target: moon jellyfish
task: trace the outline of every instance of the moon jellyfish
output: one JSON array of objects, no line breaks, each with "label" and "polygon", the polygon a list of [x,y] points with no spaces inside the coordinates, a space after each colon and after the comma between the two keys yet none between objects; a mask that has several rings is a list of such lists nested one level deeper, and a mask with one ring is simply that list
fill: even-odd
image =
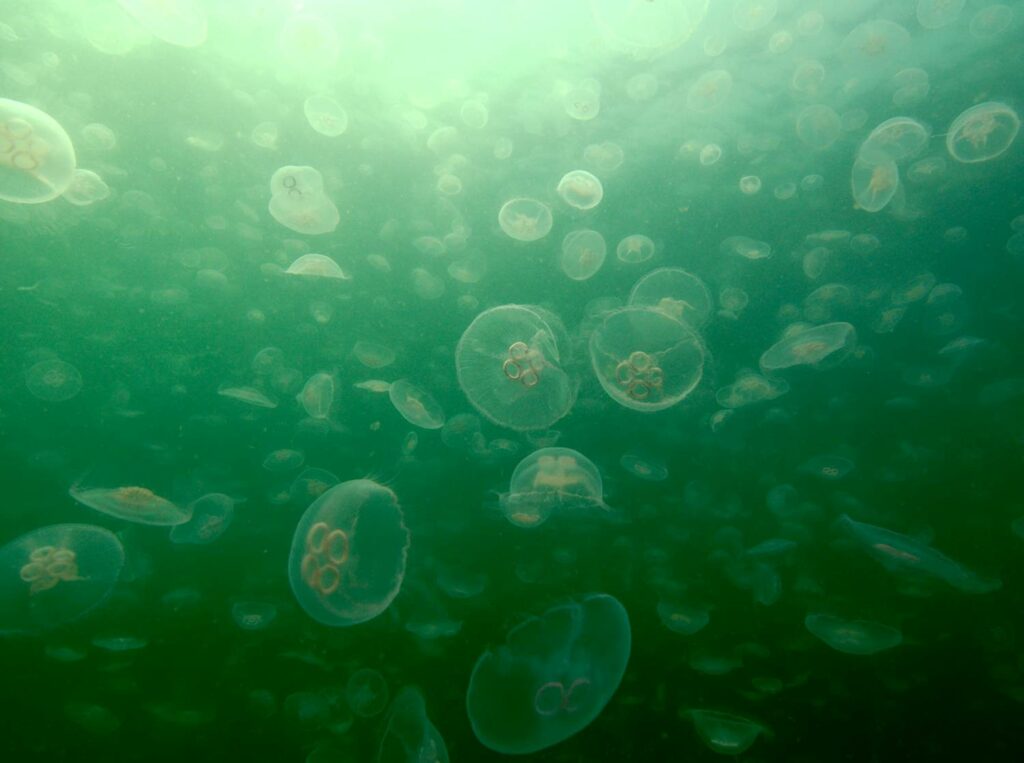
[{"label": "moon jellyfish", "polygon": [[775,17],[778,10],[778,0],[735,0],[732,16],[735,24],[740,30],[749,32],[758,30],[768,25]]},{"label": "moon jellyfish", "polygon": [[721,159],[723,152],[721,147],[717,144],[713,143],[709,143],[701,148],[699,155],[699,161],[702,166],[711,166],[715,164]]},{"label": "moon jellyfish", "polygon": [[838,481],[847,476],[855,467],[854,462],[841,456],[825,455],[819,455],[806,461],[798,468],[799,472],[815,477],[824,481]]},{"label": "moon jellyfish", "polygon": [[92,171],[78,168],[74,170],[72,181],[62,195],[65,200],[76,206],[87,206],[110,197],[110,188],[98,174]]},{"label": "moon jellyfish", "polygon": [[303,106],[304,115],[314,131],[328,137],[337,137],[344,133],[348,126],[348,116],[344,109],[331,97],[324,95],[312,95],[305,100]]},{"label": "moon jellyfish", "polygon": [[0,97],[0,200],[18,203],[33,204],[52,200],[65,192],[73,180],[76,163],[76,155],[70,139],[61,125],[47,113],[27,104]]},{"label": "moon jellyfish", "polygon": [[712,299],[703,281],[696,276],[679,268],[659,268],[648,273],[638,280],[631,290],[628,301],[629,306],[649,307],[694,327],[700,327],[709,320],[712,308]]},{"label": "moon jellyfish", "polygon": [[556,511],[593,508],[604,508],[602,478],[596,466],[579,452],[565,448],[550,447],[540,449],[528,455],[518,464],[513,472],[508,493],[502,495],[500,500],[502,511],[511,523],[520,527],[531,528],[540,525]]},{"label": "moon jellyfish", "polygon": [[327,419],[334,400],[335,386],[333,377],[325,372],[320,372],[313,375],[308,379],[296,398],[308,416],[314,419]]},{"label": "moon jellyfish", "polygon": [[759,193],[762,187],[762,183],[761,178],[755,175],[742,176],[739,182],[740,191],[745,195],[751,196]]},{"label": "moon jellyfish", "polygon": [[395,351],[388,346],[372,342],[360,340],[356,342],[353,348],[353,353],[358,361],[368,368],[377,369],[389,366],[394,363],[397,357]]},{"label": "moon jellyfish", "polygon": [[723,240],[719,248],[723,254],[733,254],[751,260],[766,259],[772,257],[772,248],[771,244],[744,236],[730,236]]},{"label": "moon jellyfish", "polygon": [[79,394],[83,385],[82,376],[76,367],[58,359],[48,359],[35,364],[26,372],[26,385],[33,396],[47,402],[62,402],[73,398]]},{"label": "moon jellyfish", "polygon": [[879,623],[860,620],[847,620],[827,614],[817,613],[809,613],[803,622],[810,633],[837,651],[856,655],[870,655],[899,646],[902,642],[902,634],[899,629]]},{"label": "moon jellyfish", "polygon": [[340,215],[336,207],[325,193],[322,174],[312,167],[287,165],[279,168],[271,177],[270,184],[272,196],[267,209],[276,221],[296,232],[311,235],[333,232],[340,221]]},{"label": "moon jellyfish", "polygon": [[353,712],[359,717],[368,718],[377,715],[387,707],[389,692],[387,684],[381,672],[368,668],[364,668],[354,672],[349,679],[346,686],[346,699]]},{"label": "moon jellyfish", "polygon": [[159,39],[174,45],[185,47],[197,47],[207,39],[207,19],[205,10],[199,0],[117,0],[120,5],[129,14],[148,32]]},{"label": "moon jellyfish", "polygon": [[603,388],[610,397],[623,406],[642,412],[660,411],[675,405],[688,396],[702,379],[705,356],[702,340],[688,325],[657,309],[630,306],[609,313],[591,335],[589,345],[592,366]]},{"label": "moon jellyfish", "polygon": [[147,488],[138,486],[129,486],[113,488],[83,488],[77,483],[69,489],[69,495],[78,502],[92,509],[114,517],[139,524],[158,526],[174,526],[184,524],[191,519],[190,509],[180,507],[168,500],[157,495]]},{"label": "moon jellyfish", "polygon": [[751,371],[740,371],[734,383],[721,388],[716,393],[716,401],[722,408],[735,409],[761,402],[775,399],[789,392],[789,383],[784,380],[775,380],[767,378]]},{"label": "moon jellyfish", "polygon": [[590,144],[585,147],[583,154],[584,161],[600,171],[611,172],[621,166],[625,158],[623,150],[618,144],[609,141],[598,143]]},{"label": "moon jellyfish", "polygon": [[805,145],[813,150],[820,151],[825,150],[833,144],[841,133],[841,123],[838,114],[829,106],[818,104],[805,107],[797,117],[796,126],[796,131],[799,138]]},{"label": "moon jellyfish", "polygon": [[258,631],[267,629],[277,617],[277,607],[271,603],[248,601],[240,601],[233,604],[231,610],[232,618],[238,627],[247,631]]},{"label": "moon jellyfish", "polygon": [[308,253],[297,258],[284,272],[289,275],[295,275],[307,277],[343,280],[351,280],[351,275],[347,274],[333,259],[322,254]]},{"label": "moon jellyfish", "polygon": [[882,151],[860,151],[856,157],[851,172],[851,185],[853,198],[859,207],[868,212],[877,212],[884,208],[894,197],[899,186],[899,173],[895,161]]},{"label": "moon jellyfish", "polygon": [[564,175],[559,182],[556,191],[567,204],[579,210],[588,210],[597,206],[603,198],[603,188],[599,178],[584,170],[572,170]]},{"label": "moon jellyfish", "polygon": [[955,22],[964,8],[966,0],[917,0],[916,15],[921,26],[926,29],[936,29],[947,26]]},{"label": "moon jellyfish", "polygon": [[991,40],[999,36],[1009,28],[1013,21],[1014,17],[1013,9],[1004,4],[996,3],[983,7],[972,16],[969,27],[970,33],[976,40],[985,41]]},{"label": "moon jellyfish", "polygon": [[998,590],[1002,582],[995,578],[984,578],[922,542],[908,536],[884,528],[855,521],[844,514],[838,521],[838,526],[872,557],[893,574],[924,578],[936,578],[965,593],[986,593]]},{"label": "moon jellyfish", "polygon": [[688,717],[692,720],[698,735],[708,748],[719,754],[728,755],[739,755],[749,749],[761,734],[767,732],[767,728],[752,720],[738,716],[710,710],[697,709],[680,712],[681,716]]},{"label": "moon jellyfish", "polygon": [[838,51],[839,57],[851,66],[868,73],[883,72],[896,68],[909,51],[913,49],[909,32],[900,24],[884,19],[876,19],[859,24],[847,35],[839,46]]},{"label": "moon jellyfish", "polygon": [[417,688],[407,687],[401,690],[393,701],[377,758],[378,763],[449,763],[449,757],[443,738],[427,716],[425,703],[422,695]]},{"label": "moon jellyfish", "polygon": [[499,211],[498,220],[501,229],[511,238],[521,241],[530,242],[542,238],[548,234],[553,224],[553,219],[550,208],[541,202],[531,198],[521,197],[511,199],[504,204]]},{"label": "moon jellyfish", "polygon": [[463,103],[460,109],[460,117],[466,126],[476,130],[483,129],[487,124],[489,120],[489,111],[485,103],[479,100],[471,99]]},{"label": "moon jellyfish", "polygon": [[475,736],[486,747],[502,754],[527,754],[553,746],[584,730],[601,713],[619,686],[630,656],[631,636],[629,617],[619,600],[605,594],[593,594],[571,603],[557,606],[512,628],[502,645],[484,652],[474,666],[467,692],[467,711]]},{"label": "moon jellyfish", "polygon": [[9,542],[0,549],[0,634],[30,632],[52,628],[78,619],[104,602],[108,597],[117,581],[125,561],[124,549],[116,536],[104,528],[82,524],[61,524],[39,528]]},{"label": "moon jellyfish", "polygon": [[463,334],[456,348],[455,359],[459,384],[472,405],[490,420],[502,426],[521,431],[544,430],[568,413],[575,400],[575,385],[561,366],[563,356],[568,350],[568,339],[559,319],[540,308],[517,305],[505,305],[490,309],[477,316]]},{"label": "moon jellyfish", "polygon": [[642,480],[650,482],[661,482],[668,478],[668,470],[663,461],[647,458],[632,452],[623,454],[620,458],[620,465],[632,475]]},{"label": "moon jellyfish", "polygon": [[300,605],[314,619],[325,625],[337,627],[351,626],[372,619],[385,611],[398,592],[404,577],[410,538],[397,498],[391,490],[371,480],[361,479],[338,484],[323,493],[303,514],[296,528],[288,564],[291,587]]},{"label": "moon jellyfish", "polygon": [[670,630],[681,635],[692,635],[702,630],[710,621],[710,615],[707,609],[700,607],[675,603],[668,601],[660,601],[657,606],[657,613],[663,625]]},{"label": "moon jellyfish", "polygon": [[570,278],[577,281],[583,281],[589,279],[599,271],[606,258],[607,246],[604,238],[599,232],[588,229],[570,231],[564,238],[561,247],[560,265],[563,272]]},{"label": "moon jellyfish", "polygon": [[170,539],[173,543],[204,545],[214,542],[229,528],[234,516],[234,499],[222,493],[209,493],[192,502],[186,510],[192,515],[188,522],[171,527]]},{"label": "moon jellyfish", "polygon": [[445,424],[445,414],[440,405],[432,395],[407,379],[399,379],[391,383],[389,390],[389,397],[396,410],[411,424],[426,429],[439,429]]},{"label": "moon jellyfish", "polygon": [[856,331],[851,324],[843,322],[835,322],[812,327],[785,337],[773,345],[763,353],[760,359],[760,368],[767,373],[803,365],[818,367],[836,364],[846,357],[856,344]]},{"label": "moon jellyfish", "polygon": [[251,406],[261,408],[272,409],[277,407],[278,403],[259,390],[253,387],[236,387],[226,384],[222,384],[217,391],[218,395],[234,399]]},{"label": "moon jellyfish", "polygon": [[985,102],[969,108],[958,115],[949,128],[946,135],[947,150],[953,158],[964,163],[975,163],[991,160],[1005,152],[1017,136],[1020,126],[1020,117],[1008,104],[997,102]]},{"label": "moon jellyfish", "polygon": [[859,151],[861,155],[882,155],[896,162],[902,162],[919,154],[929,144],[930,132],[926,126],[913,118],[900,116],[889,119],[876,126],[862,144]]},{"label": "moon jellyfish", "polygon": [[598,29],[608,44],[614,49],[635,58],[646,59],[657,57],[677,48],[690,38],[702,22],[708,10],[709,0],[661,0],[655,3],[648,0],[590,0],[591,10]]},{"label": "moon jellyfish", "polygon": [[622,262],[628,264],[639,264],[652,258],[655,251],[654,241],[642,234],[633,234],[622,238],[616,248],[616,256]]},{"label": "moon jellyfish", "polygon": [[699,112],[707,112],[716,108],[726,101],[731,91],[733,81],[731,75],[727,70],[717,69],[703,73],[691,87],[687,96],[687,105],[691,110]]},{"label": "moon jellyfish", "polygon": [[573,88],[566,93],[563,99],[564,108],[566,113],[571,119],[579,121],[588,121],[593,119],[600,113],[600,87],[595,81],[585,83]]}]

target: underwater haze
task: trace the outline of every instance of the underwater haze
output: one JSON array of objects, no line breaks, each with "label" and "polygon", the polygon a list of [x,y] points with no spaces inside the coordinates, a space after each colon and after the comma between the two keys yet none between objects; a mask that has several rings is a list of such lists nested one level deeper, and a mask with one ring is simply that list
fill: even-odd
[{"label": "underwater haze", "polygon": [[1024,753],[1024,234],[1024,0],[0,0],[0,479],[0,761],[394,763],[631,761],[1019,761]]}]

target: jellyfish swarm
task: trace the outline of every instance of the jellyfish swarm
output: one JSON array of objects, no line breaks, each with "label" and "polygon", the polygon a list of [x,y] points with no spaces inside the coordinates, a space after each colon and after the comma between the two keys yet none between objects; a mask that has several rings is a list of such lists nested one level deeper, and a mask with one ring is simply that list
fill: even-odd
[{"label": "jellyfish swarm", "polygon": [[690,394],[702,378],[705,354],[701,339],[688,325],[657,309],[642,307],[626,307],[609,313],[591,335],[589,345],[592,366],[603,388],[610,397],[625,407],[644,412],[660,411],[677,404]]},{"label": "jellyfish swarm", "polygon": [[593,507],[604,508],[602,478],[595,465],[579,452],[566,448],[549,447],[537,450],[527,456],[518,464],[511,477],[509,493],[501,495],[501,508],[512,524],[522,527],[536,527],[548,519],[554,511]]},{"label": "jellyfish swarm", "polygon": [[270,214],[281,224],[296,232],[311,235],[334,232],[340,220],[340,213],[324,191],[321,172],[309,166],[282,166],[271,177],[270,185],[272,196],[268,206]]},{"label": "jellyfish swarm", "polygon": [[845,514],[837,522],[837,526],[861,546],[873,558],[893,574],[921,578],[936,578],[965,593],[986,593],[998,590],[1002,582],[994,578],[984,578],[925,544],[910,537],[881,527],[855,521]]},{"label": "jellyfish swarm", "polygon": [[856,331],[851,324],[843,322],[835,322],[812,327],[786,337],[773,345],[763,353],[760,359],[760,368],[767,373],[782,370],[797,366],[805,365],[817,368],[826,364],[835,365],[848,355],[856,343]]},{"label": "jellyfish swarm", "polygon": [[303,514],[295,531],[288,566],[291,587],[302,608],[313,618],[326,625],[340,627],[354,625],[376,617],[386,609],[399,591],[405,572],[410,537],[396,496],[391,490],[373,481],[363,479],[341,483],[325,491]]},{"label": "jellyfish swarm", "polygon": [[527,754],[552,746],[580,732],[598,716],[618,688],[629,659],[631,636],[628,614],[619,601],[607,594],[592,594],[572,603],[551,608],[539,617],[531,618],[509,631],[505,643],[492,650],[485,651],[474,667],[467,692],[467,711],[475,736],[488,748],[503,754]]},{"label": "jellyfish swarm", "polygon": [[126,486],[114,488],[93,488],[83,489],[79,482],[69,489],[70,496],[80,503],[99,512],[121,519],[139,524],[158,526],[174,526],[183,524],[191,520],[191,508],[183,508],[141,486]]},{"label": "jellyfish swarm", "polygon": [[38,528],[0,547],[0,633],[27,633],[52,628],[77,619],[101,604],[111,592],[120,574],[125,558],[123,547],[117,537],[106,529],[86,524],[62,524]]},{"label": "jellyfish swarm", "polygon": [[30,105],[14,100],[0,98],[0,200],[29,204],[40,203],[52,200],[65,192],[72,182],[76,165],[76,155],[70,139],[63,127],[48,114]]},{"label": "jellyfish swarm", "polygon": [[568,413],[575,400],[575,388],[567,373],[562,369],[563,355],[568,349],[568,339],[558,318],[539,307],[504,304],[479,314],[462,335],[455,352],[458,381],[466,396],[478,411],[495,423],[515,430],[526,431],[545,429]]},{"label": "jellyfish swarm", "polygon": [[823,613],[809,613],[805,619],[805,626],[810,633],[837,651],[857,655],[871,655],[897,646],[902,643],[902,634],[898,629],[876,622],[857,620],[847,620]]},{"label": "jellyfish swarm", "polygon": [[424,699],[419,690],[413,687],[405,687],[398,694],[393,701],[377,758],[378,763],[448,763],[449,759],[444,740],[427,715]]}]

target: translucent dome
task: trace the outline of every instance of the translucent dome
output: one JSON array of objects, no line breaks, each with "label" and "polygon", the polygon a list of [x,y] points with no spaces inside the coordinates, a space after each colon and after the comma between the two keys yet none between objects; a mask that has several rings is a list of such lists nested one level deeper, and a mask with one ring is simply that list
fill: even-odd
[{"label": "translucent dome", "polygon": [[76,165],[76,155],[69,136],[60,124],[48,114],[30,105],[0,97],[0,200],[30,204],[49,201],[63,194],[72,182]]}]

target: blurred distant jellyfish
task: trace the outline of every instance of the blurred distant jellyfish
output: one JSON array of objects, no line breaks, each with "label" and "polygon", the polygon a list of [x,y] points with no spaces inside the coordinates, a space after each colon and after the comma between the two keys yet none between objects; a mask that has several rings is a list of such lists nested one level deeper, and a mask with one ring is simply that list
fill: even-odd
[{"label": "blurred distant jellyfish", "polygon": [[899,186],[899,173],[895,162],[885,153],[877,151],[858,152],[851,173],[851,184],[853,197],[858,206],[868,212],[877,212],[884,208],[894,197]]},{"label": "blurred distant jellyfish", "polygon": [[340,221],[340,214],[325,192],[321,173],[312,167],[285,165],[275,171],[270,180],[271,198],[268,209],[273,218],[286,227],[300,233],[311,235],[333,232]]},{"label": "blurred distant jellyfish", "polygon": [[445,414],[440,405],[432,395],[407,379],[398,379],[391,383],[389,390],[389,397],[396,410],[410,423],[425,429],[439,429],[445,424]]},{"label": "blurred distant jellyfish", "polygon": [[35,363],[26,373],[26,385],[34,397],[47,402],[62,402],[73,398],[78,395],[83,385],[82,377],[77,368],[66,362],[55,358]]},{"label": "blurred distant jellyfish", "polygon": [[550,747],[582,731],[600,714],[619,686],[629,658],[631,642],[630,622],[626,611],[616,598],[603,594],[593,594],[571,603],[551,608],[539,617],[531,618],[510,630],[504,644],[484,652],[474,667],[467,692],[467,710],[474,733],[480,742],[490,749],[505,754],[527,754]]},{"label": "blurred distant jellyfish", "polygon": [[589,345],[592,366],[602,386],[611,398],[625,407],[644,412],[659,411],[677,404],[689,395],[702,379],[705,355],[702,340],[688,325],[659,310],[645,307],[626,307],[608,314],[591,335]]},{"label": "blurred distant jellyfish", "polygon": [[104,602],[113,590],[125,561],[124,549],[115,535],[103,528],[82,524],[59,524],[39,528],[9,542],[0,549],[0,633],[28,633],[52,628],[78,619]]},{"label": "blurred distant jellyfish", "polygon": [[585,162],[599,171],[610,172],[621,166],[624,160],[624,153],[622,148],[614,142],[607,141],[587,145],[584,150],[583,157]]},{"label": "blurred distant jellyfish", "polygon": [[277,614],[277,607],[271,603],[250,601],[238,601],[233,604],[231,610],[232,618],[238,627],[247,631],[258,631],[267,629],[275,619]]},{"label": "blurred distant jellyfish", "polygon": [[328,279],[351,280],[351,276],[344,271],[333,259],[321,254],[311,253],[300,256],[283,272],[289,275]]},{"label": "blurred distant jellyfish", "polygon": [[130,486],[111,488],[82,488],[80,483],[76,483],[68,490],[71,497],[89,508],[114,517],[139,524],[159,526],[172,526],[184,524],[191,519],[190,509],[180,507],[144,487]]},{"label": "blurred distant jellyfish", "polygon": [[357,341],[353,348],[353,353],[358,361],[366,367],[376,369],[386,367],[392,364],[396,359],[396,354],[394,350],[385,345],[367,341]]},{"label": "blurred distant jellyfish", "polygon": [[936,29],[947,26],[955,22],[964,8],[966,0],[917,0],[916,15],[919,23],[926,29]]},{"label": "blurred distant jellyfish", "polygon": [[90,170],[76,168],[73,174],[72,181],[62,195],[65,200],[76,206],[87,206],[110,197],[110,188],[99,174]]},{"label": "blurred distant jellyfish", "polygon": [[735,409],[761,402],[775,399],[788,392],[790,388],[789,383],[782,379],[773,380],[751,371],[740,371],[732,384],[719,388],[716,394],[716,402],[725,409]]},{"label": "blurred distant jellyfish", "polygon": [[509,237],[520,241],[531,242],[544,237],[549,233],[553,224],[553,219],[550,208],[541,202],[531,198],[521,197],[512,199],[504,203],[499,212],[498,219],[500,227]]},{"label": "blurred distant jellyfish", "polygon": [[303,110],[309,124],[316,132],[328,137],[336,137],[344,133],[348,126],[348,116],[344,109],[331,97],[324,95],[310,95],[303,104]]},{"label": "blurred distant jellyfish", "polygon": [[657,606],[657,613],[664,626],[670,630],[681,635],[692,635],[702,630],[710,621],[710,615],[706,608],[666,601],[660,601]]},{"label": "blurred distant jellyfish", "polygon": [[964,163],[975,163],[991,160],[1004,153],[1014,141],[1020,129],[1020,117],[1008,104],[997,102],[985,102],[969,108],[956,117],[946,133],[946,142],[947,150],[954,159]]},{"label": "blurred distant jellyfish", "polygon": [[605,509],[602,477],[594,464],[579,452],[567,448],[549,447],[535,451],[524,458],[513,471],[508,493],[501,496],[502,511],[511,523],[520,527],[531,528],[542,524],[555,512],[594,508]]},{"label": "blurred distant jellyfish", "polygon": [[296,528],[288,564],[291,587],[302,608],[312,617],[323,624],[338,627],[351,626],[376,617],[388,607],[400,589],[405,572],[410,537],[397,498],[391,490],[373,481],[364,479],[341,483],[324,492],[304,513]]},{"label": "blurred distant jellyfish", "polygon": [[424,699],[419,690],[413,687],[405,687],[397,695],[392,703],[377,759],[377,763],[450,763],[444,740],[427,715]]},{"label": "blurred distant jellyfish", "polygon": [[812,458],[803,463],[798,469],[801,473],[809,475],[825,481],[837,481],[842,479],[854,469],[854,462],[844,457],[831,455],[820,455]]},{"label": "blurred distant jellyfish", "polygon": [[297,399],[307,415],[314,419],[327,419],[329,415],[334,400],[335,390],[334,378],[326,372],[318,372],[310,377],[306,382],[303,388],[297,395]]},{"label": "blurred distant jellyfish", "polygon": [[710,318],[712,307],[712,298],[702,280],[696,276],[680,268],[659,268],[649,272],[639,279],[631,289],[628,301],[629,306],[646,307],[654,309],[695,328],[703,326]]},{"label": "blurred distant jellyfish", "polygon": [[192,502],[186,510],[192,515],[188,522],[172,527],[170,534],[170,540],[175,543],[203,545],[216,541],[228,528],[233,520],[235,500],[223,493],[209,493]]},{"label": "blurred distant jellyfish", "polygon": [[760,358],[761,369],[768,373],[803,365],[819,368],[837,364],[853,349],[856,343],[856,331],[850,323],[836,322],[812,327],[785,337],[765,351]]},{"label": "blurred distant jellyfish", "polygon": [[61,125],[48,114],[28,104],[0,97],[0,200],[18,203],[32,204],[50,201],[65,192],[73,180],[76,163],[76,155],[70,139]]},{"label": "blurred distant jellyfish", "polygon": [[272,409],[277,407],[278,403],[260,390],[253,387],[243,386],[238,387],[227,384],[222,384],[217,391],[219,395],[233,399],[254,407]]},{"label": "blurred distant jellyfish", "polygon": [[761,734],[767,732],[766,727],[749,719],[721,712],[701,709],[681,711],[680,715],[691,719],[700,738],[713,752],[725,755],[739,755],[749,749]]},{"label": "blurred distant jellyfish", "polygon": [[847,620],[823,613],[809,613],[805,619],[805,626],[810,633],[837,651],[857,655],[871,655],[897,646],[902,643],[902,632],[896,628],[875,622],[859,620]]},{"label": "blurred distant jellyfish", "polygon": [[804,144],[810,148],[817,151],[825,150],[833,144],[841,133],[841,125],[839,116],[831,107],[821,104],[816,104],[804,108],[797,117],[796,126],[797,135]]},{"label": "blurred distant jellyfish", "polygon": [[207,39],[207,18],[205,9],[199,0],[118,0],[119,4],[147,31],[162,40],[171,44],[184,47],[197,47]]},{"label": "blurred distant jellyfish", "polygon": [[650,482],[661,482],[668,478],[668,469],[662,461],[643,457],[633,452],[627,452],[620,457],[620,465],[632,475],[642,480]]},{"label": "blurred distant jellyfish", "polygon": [[733,82],[731,74],[723,69],[716,69],[703,73],[688,91],[687,104],[691,110],[699,112],[707,112],[716,108],[726,101],[731,91]]},{"label": "blurred distant jellyfish", "polygon": [[732,17],[735,24],[740,30],[749,32],[758,30],[768,25],[775,17],[778,10],[778,0],[736,0],[733,5]]},{"label": "blurred distant jellyfish", "polygon": [[723,240],[719,248],[723,254],[733,254],[751,260],[758,260],[770,258],[772,254],[772,248],[769,243],[760,241],[744,236],[730,236]]},{"label": "blurred distant jellyfish", "polygon": [[368,668],[364,668],[354,672],[349,679],[346,686],[346,698],[351,709],[358,717],[367,718],[380,714],[387,706],[389,695],[389,691],[386,681],[379,671]]}]

